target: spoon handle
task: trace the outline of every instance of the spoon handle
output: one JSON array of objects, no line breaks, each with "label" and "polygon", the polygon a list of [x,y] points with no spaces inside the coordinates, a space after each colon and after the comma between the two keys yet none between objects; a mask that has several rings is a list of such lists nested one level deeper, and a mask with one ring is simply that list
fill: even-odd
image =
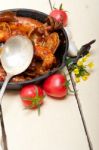
[{"label": "spoon handle", "polygon": [[[4,122],[2,108],[0,104],[0,116],[1,124],[2,136],[0,137],[1,139],[0,140],[1,144],[0,142],[2,149],[3,150],[8,150],[7,142],[7,138],[5,128]],[[1,149],[0,148],[0,150],[1,150]]]},{"label": "spoon handle", "polygon": [[8,74],[6,77],[4,82],[0,91],[0,104],[1,106],[2,99],[7,85],[12,76]]},{"label": "spoon handle", "polygon": [[3,116],[1,104],[4,93],[6,88],[7,84],[12,76],[8,74],[6,77],[1,89],[0,94],[0,114],[1,114],[0,118],[1,122],[2,134],[2,146],[3,150],[8,150],[7,147],[6,135],[4,125]]}]

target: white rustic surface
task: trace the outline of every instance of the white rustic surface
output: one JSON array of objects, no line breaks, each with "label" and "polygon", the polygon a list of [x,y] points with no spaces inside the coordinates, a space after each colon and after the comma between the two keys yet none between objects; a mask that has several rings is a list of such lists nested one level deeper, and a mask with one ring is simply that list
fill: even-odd
[{"label": "white rustic surface", "polygon": [[[80,116],[77,106],[75,96],[69,96],[65,99],[61,101],[54,100],[48,97],[45,98],[45,105],[41,109],[41,114],[42,115],[38,116],[37,111],[24,110],[23,106],[22,106],[18,91],[10,91],[5,94],[3,101],[3,106],[4,118],[7,136],[8,142],[8,146],[9,150],[56,150],[89,150],[86,138]],[[98,27],[97,23],[98,15],[98,1],[93,0],[91,1],[68,0],[63,2],[65,8],[69,11],[70,21],[69,25],[73,33],[73,36],[79,46],[84,43],[94,38],[99,39],[98,34]],[[96,64],[96,66],[93,73],[89,80],[78,87],[79,91],[79,95],[82,103],[84,112],[87,122],[91,137],[94,144],[94,150],[98,150],[99,148],[98,141],[99,137],[98,133],[99,125],[98,119],[99,117],[98,104],[99,106],[98,98],[99,100],[98,91],[98,87],[96,83],[99,82],[99,77],[97,77],[96,72],[99,72],[98,63],[97,64],[99,55],[97,55],[98,51],[98,44],[95,44],[94,49],[95,49],[93,58]],[[11,8],[29,8],[39,10],[49,14],[50,8],[48,0],[38,0],[40,1],[30,0],[26,1],[20,0],[9,0],[5,1],[1,1],[0,10]],[[52,1],[59,4],[63,1],[58,0],[59,1]]]},{"label": "white rustic surface", "polygon": [[99,20],[98,22],[99,15],[98,10],[99,12],[99,0],[85,0],[81,1],[77,0],[66,0],[68,1],[61,0],[55,1],[57,0],[52,0],[53,4],[55,3],[58,5],[57,6],[62,2],[65,9],[68,10],[69,20],[69,26],[71,30],[73,35],[73,39],[74,39],[79,49],[80,47],[80,46],[90,41],[91,40],[96,39],[96,42],[92,47],[91,51],[92,55],[90,59],[91,62],[92,60],[95,64],[95,67],[92,72],[90,77],[89,77],[88,81],[84,82],[83,80],[80,84],[77,85],[78,92],[85,118],[90,136],[93,144],[94,150],[99,150]]}]

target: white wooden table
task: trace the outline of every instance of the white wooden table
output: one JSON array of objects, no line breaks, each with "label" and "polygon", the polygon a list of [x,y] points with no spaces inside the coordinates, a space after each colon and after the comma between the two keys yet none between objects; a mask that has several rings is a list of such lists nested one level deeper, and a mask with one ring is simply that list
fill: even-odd
[{"label": "white wooden table", "polygon": [[[56,101],[49,97],[46,97],[45,104],[41,109],[41,114],[39,118],[37,111],[24,110],[19,95],[19,91],[10,91],[5,94],[3,101],[3,110],[5,127],[7,136],[8,148],[10,150],[69,150],[89,150],[89,149],[85,133],[79,112],[75,96],[70,96],[62,101]],[[91,58],[95,63],[95,68],[93,72],[88,81],[80,83],[77,87],[79,98],[81,102],[83,111],[87,125],[94,149],[95,150],[99,150],[99,91],[98,85],[99,81],[99,67],[98,63],[99,55],[99,46],[98,42],[99,38],[99,33],[98,29],[99,25],[98,21],[99,15],[98,11],[99,5],[99,0],[85,0],[81,1],[77,0],[66,0],[68,1],[60,0],[51,0],[52,6],[55,2],[58,7],[60,3],[64,3],[64,8],[69,11],[69,18],[70,20],[69,25],[71,30],[73,34],[73,37],[79,47],[89,41],[95,38],[98,39],[96,43],[93,47],[93,53]],[[40,1],[30,0],[26,1],[22,0],[8,0],[6,1],[1,1],[0,10],[11,8],[26,8],[35,9],[49,14],[51,10],[50,5],[48,0],[38,0]]]}]

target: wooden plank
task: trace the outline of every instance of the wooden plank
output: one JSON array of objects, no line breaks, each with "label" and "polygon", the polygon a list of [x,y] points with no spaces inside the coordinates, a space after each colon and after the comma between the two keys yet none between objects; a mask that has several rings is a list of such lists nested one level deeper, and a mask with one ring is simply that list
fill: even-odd
[{"label": "wooden plank", "polygon": [[[64,9],[68,11],[69,19],[69,26],[72,32],[73,38],[75,41],[79,49],[80,47],[80,46],[88,42],[93,39],[99,40],[99,36],[98,31],[99,23],[97,19],[99,16],[98,10],[99,2],[98,0],[85,0],[81,1],[77,0],[71,0],[69,1],[63,1],[63,2]],[[98,143],[99,135],[99,108],[98,110],[99,102],[99,94],[96,93],[99,93],[98,82],[99,84],[99,75],[99,67],[98,63],[99,57],[99,50],[98,52],[99,46],[97,41],[94,46],[93,44],[92,51],[92,55],[90,59],[90,61],[94,61],[95,65],[95,67],[93,71],[92,71],[88,81],[84,82],[83,81],[79,84],[77,85],[78,93],[82,107],[82,108],[87,125],[89,134],[92,142],[93,146],[94,149],[97,150],[99,149],[99,141]],[[56,3],[56,6],[60,6],[59,5],[62,1],[60,1],[52,0],[53,4]]]},{"label": "wooden plank", "polygon": [[8,141],[8,146],[10,150],[23,150],[32,149],[32,147],[36,150],[40,150],[38,149],[44,150],[48,149],[57,150],[65,150],[66,148],[70,150],[75,150],[73,149],[79,150],[82,146],[82,150],[84,149],[88,150],[87,141],[86,143],[85,136],[79,114],[75,99],[75,97],[70,95],[68,98],[61,101],[58,101],[48,97],[47,96],[45,100],[45,104],[41,109],[41,114],[39,117],[36,111],[25,110],[21,103],[19,95],[19,92],[13,92],[12,94],[12,91],[6,94],[4,98],[3,103],[4,117],[6,130]]},{"label": "wooden plank", "polygon": [[7,0],[9,1],[4,2],[6,1],[2,1],[2,5],[0,5],[0,10],[6,9],[17,8],[23,8],[34,9],[48,13],[47,12],[49,13],[50,9],[50,7],[47,0],[38,0],[40,1],[36,0],[30,0],[26,1],[22,0]]},{"label": "wooden plank", "polygon": [[[88,150],[88,147],[82,124],[76,102],[75,98],[72,94],[65,99],[61,101],[58,101],[48,97],[45,98],[45,104],[41,109],[41,114],[39,117],[36,111],[25,110],[21,102],[20,96],[19,95],[19,91],[10,91],[5,94],[3,101],[3,109],[5,125],[7,135],[8,145],[9,150],[29,150],[33,149],[38,150],[47,150],[45,149],[52,150],[67,150],[65,149],[72,150]],[[6,9],[15,7],[20,8],[25,7],[23,8],[28,8],[35,9],[48,13],[50,12],[50,8],[49,4],[47,0],[41,0],[37,1],[31,0],[27,1],[19,0],[15,1],[9,0],[10,1],[2,2],[2,6],[0,6],[0,9]]]}]

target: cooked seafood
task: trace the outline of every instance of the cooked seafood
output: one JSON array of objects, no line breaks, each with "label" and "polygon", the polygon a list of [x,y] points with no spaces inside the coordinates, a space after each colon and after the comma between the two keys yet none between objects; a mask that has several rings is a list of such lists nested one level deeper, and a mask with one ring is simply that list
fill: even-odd
[{"label": "cooked seafood", "polygon": [[[53,67],[58,64],[55,56],[55,53],[58,47],[60,42],[58,33],[54,31],[60,28],[60,24],[58,27],[58,25],[52,18],[48,17],[47,21],[44,23],[41,22],[37,20],[31,18],[25,17],[16,16],[16,14],[12,12],[6,12],[0,14],[0,42],[2,43],[6,42],[6,40],[12,36],[17,35],[23,35],[28,37],[33,42],[35,54],[31,64],[27,70],[23,73],[22,74],[17,76],[12,79],[13,82],[19,82],[27,80],[31,80],[33,78],[41,75],[46,73],[47,72]],[[5,77],[6,74],[1,65],[0,66],[0,81],[3,81]]]}]

